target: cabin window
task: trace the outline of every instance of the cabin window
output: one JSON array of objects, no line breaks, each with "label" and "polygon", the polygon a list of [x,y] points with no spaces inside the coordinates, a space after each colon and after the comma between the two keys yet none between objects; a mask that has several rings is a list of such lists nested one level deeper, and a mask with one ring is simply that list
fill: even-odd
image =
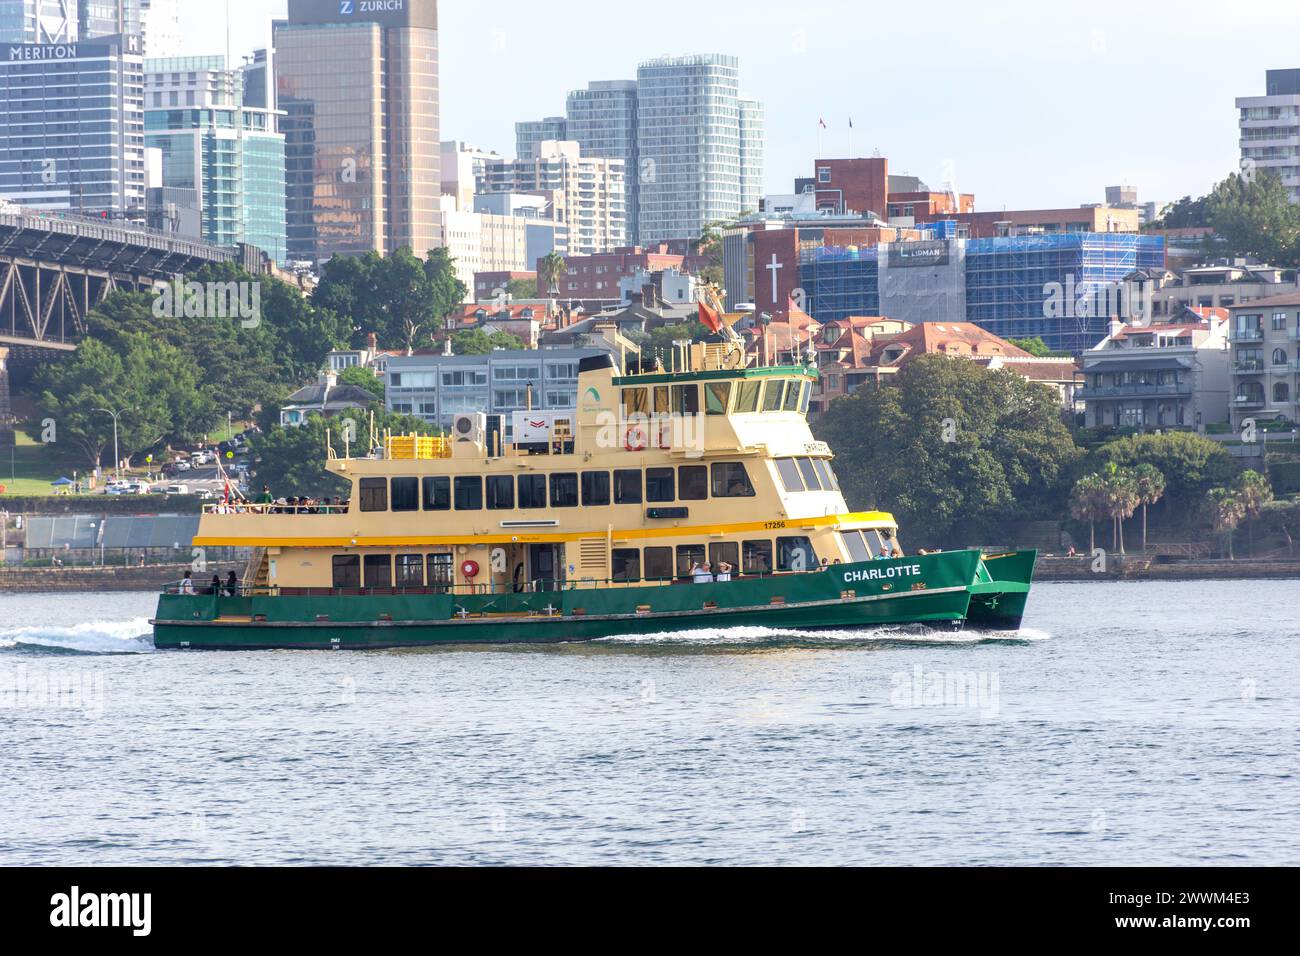
[{"label": "cabin window", "polygon": [[646,547],[644,551],[644,577],[649,580],[665,580],[673,577],[673,551],[671,547]]},{"label": "cabin window", "polygon": [[566,507],[577,507],[579,503],[579,485],[577,473],[559,473],[550,475],[551,508]]},{"label": "cabin window", "polygon": [[515,505],[514,484],[513,476],[507,475],[492,475],[486,477],[486,504],[488,509],[495,510],[513,510]]},{"label": "cabin window", "polygon": [[642,474],[640,470],[615,470],[613,474],[614,486],[614,500],[616,504],[640,504],[642,500]]},{"label": "cabin window", "polygon": [[828,461],[824,459],[812,459],[812,463],[819,477],[823,490],[840,490],[832,472]]},{"label": "cabin window", "polygon": [[796,459],[799,470],[807,490],[812,491],[822,490],[818,475],[812,460],[808,458],[801,458]]},{"label": "cabin window", "polygon": [[783,395],[784,381],[777,379],[766,381],[763,396],[763,403],[762,407],[764,412],[776,411],[780,409]]},{"label": "cabin window", "polygon": [[747,540],[742,542],[742,569],[745,574],[766,574],[772,572],[772,559],[773,549],[771,540]]},{"label": "cabin window", "polygon": [[387,511],[387,500],[388,480],[383,478],[361,478],[359,485],[359,491],[360,511],[365,512],[380,512]]},{"label": "cabin window", "polygon": [[456,476],[454,482],[455,510],[481,510],[483,506],[483,484],[481,476]]},{"label": "cabin window", "polygon": [[707,415],[726,415],[728,408],[732,384],[731,382],[715,382],[705,384],[705,407]]},{"label": "cabin window", "polygon": [[672,413],[673,409],[671,401],[671,394],[669,386],[658,386],[653,388],[653,410],[656,415],[668,415]]},{"label": "cabin window", "polygon": [[777,537],[778,571],[804,571],[811,570],[817,567],[817,557],[809,538],[805,536]]},{"label": "cabin window", "polygon": [[721,462],[712,464],[712,497],[755,497],[755,491],[749,478],[744,464],[740,462]]},{"label": "cabin window", "polygon": [[800,492],[804,490],[804,485],[799,472],[798,466],[793,458],[782,458],[775,461],[786,492]]},{"label": "cabin window", "polygon": [[758,381],[745,381],[740,384],[737,397],[735,413],[748,413],[757,411],[762,383]]},{"label": "cabin window", "polygon": [[724,562],[731,566],[732,573],[739,569],[739,544],[735,542],[718,542],[709,544],[709,558],[714,574],[718,572],[720,564]]},{"label": "cabin window", "polygon": [[649,411],[648,401],[649,397],[647,387],[624,388],[621,393],[624,418],[634,415],[647,415]]},{"label": "cabin window", "polygon": [[359,555],[352,554],[348,555],[335,555],[332,560],[333,570],[332,586],[336,589],[359,589],[361,585],[361,563]]},{"label": "cabin window", "polygon": [[609,505],[611,501],[611,485],[609,472],[605,471],[582,472],[581,481],[582,506],[600,506]]},{"label": "cabin window", "polygon": [[691,576],[691,568],[697,564],[705,563],[705,546],[701,544],[686,544],[677,546],[676,553],[677,576],[687,578]]},{"label": "cabin window", "polygon": [[800,381],[792,380],[787,383],[783,407],[784,411],[796,411],[798,408],[802,384]]},{"label": "cabin window", "polygon": [[391,556],[386,554],[378,555],[364,555],[364,587],[368,589],[385,588],[392,588],[392,561]]},{"label": "cabin window", "polygon": [[646,468],[645,501],[654,503],[671,502],[675,500],[674,487],[674,470],[670,468]]},{"label": "cabin window", "polygon": [[708,489],[709,479],[707,466],[701,465],[680,466],[678,470],[678,480],[679,484],[678,495],[679,500],[706,500],[708,496]]},{"label": "cabin window", "polygon": [[686,415],[698,414],[700,410],[699,403],[699,386],[694,384],[688,385],[678,385],[672,386],[672,397],[673,411],[679,414]]},{"label": "cabin window", "polygon": [[397,587],[422,587],[424,583],[424,557],[420,554],[398,554],[395,559],[395,579]]},{"label": "cabin window", "polygon": [[454,583],[454,572],[453,555],[449,552],[428,554],[427,560],[428,586],[443,592]]},{"label": "cabin window", "polygon": [[432,511],[449,510],[451,506],[450,477],[446,476],[434,476],[422,478],[423,509]]},{"label": "cabin window", "polygon": [[807,415],[810,403],[812,391],[812,383],[804,383],[801,394],[798,410],[801,415]]},{"label": "cabin window", "polygon": [[420,495],[419,480],[413,477],[391,478],[391,510],[395,512],[407,512],[420,510]]},{"label": "cabin window", "polygon": [[861,562],[871,560],[870,546],[864,541],[862,532],[857,530],[840,532],[852,562]]},{"label": "cabin window", "polygon": [[634,547],[629,549],[612,549],[611,557],[612,580],[628,582],[640,580],[640,551]]},{"label": "cabin window", "polygon": [[518,480],[518,486],[519,508],[524,509],[545,509],[547,504],[546,491],[546,479],[544,475],[519,475]]}]

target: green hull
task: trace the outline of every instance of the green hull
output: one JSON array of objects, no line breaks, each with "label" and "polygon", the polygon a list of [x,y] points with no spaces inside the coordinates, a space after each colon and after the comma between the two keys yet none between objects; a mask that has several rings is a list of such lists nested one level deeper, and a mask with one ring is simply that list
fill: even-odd
[{"label": "green hull", "polygon": [[154,626],[155,646],[161,649],[371,649],[456,644],[550,643],[691,630],[759,626],[779,630],[848,630],[907,624],[952,628],[968,622],[981,629],[1017,629],[1033,575],[1034,551],[983,559],[978,551],[961,551],[827,567],[815,572],[742,579],[725,583],[602,587],[578,586],[547,592],[461,595],[410,592],[219,595],[162,594]]}]

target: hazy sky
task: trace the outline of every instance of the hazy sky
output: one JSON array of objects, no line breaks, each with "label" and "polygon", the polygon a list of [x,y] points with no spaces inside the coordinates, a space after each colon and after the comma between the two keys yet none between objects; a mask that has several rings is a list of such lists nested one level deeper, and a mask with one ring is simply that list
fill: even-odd
[{"label": "hazy sky", "polygon": [[[563,114],[566,92],[593,79],[634,78],[637,62],[655,56],[723,51],[740,57],[742,92],[759,98],[766,107],[766,191],[789,192],[795,175],[809,175],[818,146],[818,117],[826,117],[823,156],[849,154],[848,118],[853,117],[853,154],[888,156],[892,172],[919,175],[937,189],[952,175],[958,190],[975,193],[978,210],[1069,206],[1102,201],[1105,185],[1131,184],[1143,200],[1167,201],[1203,192],[1238,165],[1235,96],[1264,94],[1264,69],[1300,66],[1300,4],[1295,0],[933,0],[925,4],[806,0],[664,0],[644,5],[616,0],[441,0],[442,135],[513,156],[515,120]],[[226,18],[221,0],[182,0],[182,26],[190,54],[223,52]],[[238,55],[268,42],[271,15],[284,15],[287,0],[230,0],[232,49]]]}]

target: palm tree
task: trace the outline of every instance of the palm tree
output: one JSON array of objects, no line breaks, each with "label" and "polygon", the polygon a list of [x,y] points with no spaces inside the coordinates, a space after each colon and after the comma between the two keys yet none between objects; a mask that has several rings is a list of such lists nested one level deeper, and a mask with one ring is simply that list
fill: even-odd
[{"label": "palm tree", "polygon": [[1234,561],[1232,534],[1246,513],[1241,501],[1233,490],[1225,487],[1217,487],[1210,490],[1207,494],[1214,531],[1226,535],[1229,559]]},{"label": "palm tree", "polygon": [[1132,516],[1140,502],[1137,486],[1137,482],[1132,470],[1120,468],[1112,461],[1108,465],[1103,479],[1106,492],[1107,511],[1113,522],[1113,546],[1118,554],[1124,555],[1123,521]]},{"label": "palm tree", "polygon": [[1098,474],[1091,474],[1077,480],[1072,490],[1070,500],[1070,512],[1078,520],[1088,522],[1090,535],[1089,553],[1095,550],[1095,521],[1108,516],[1105,481]]},{"label": "palm tree", "polygon": [[555,252],[550,252],[539,261],[539,277],[548,290],[548,294],[555,296],[559,294],[558,282],[567,272],[567,264],[563,256]]},{"label": "palm tree", "polygon": [[1273,500],[1273,492],[1269,480],[1263,475],[1253,470],[1246,470],[1239,475],[1235,483],[1234,490],[1242,508],[1243,515],[1248,521],[1250,554],[1254,557],[1254,526],[1264,507]]},{"label": "palm tree", "polygon": [[1157,502],[1162,498],[1166,489],[1166,483],[1165,478],[1159,470],[1149,463],[1144,462],[1136,466],[1132,471],[1137,484],[1137,490],[1142,511],[1142,549],[1145,554],[1147,547],[1147,514],[1148,506]]}]

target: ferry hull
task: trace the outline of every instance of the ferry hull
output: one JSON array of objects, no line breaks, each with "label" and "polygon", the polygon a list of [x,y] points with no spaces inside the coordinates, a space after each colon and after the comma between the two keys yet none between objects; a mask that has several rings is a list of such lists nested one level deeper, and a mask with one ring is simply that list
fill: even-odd
[{"label": "ferry hull", "polygon": [[985,560],[978,551],[962,551],[826,567],[814,572],[704,584],[631,587],[580,587],[534,593],[461,595],[396,593],[223,596],[163,594],[154,624],[155,646],[162,649],[375,649],[460,644],[554,643],[636,635],[754,626],[791,631],[852,630],[909,624],[951,629],[967,622],[980,629],[1017,629],[1030,584],[1035,552],[1021,552]]}]

